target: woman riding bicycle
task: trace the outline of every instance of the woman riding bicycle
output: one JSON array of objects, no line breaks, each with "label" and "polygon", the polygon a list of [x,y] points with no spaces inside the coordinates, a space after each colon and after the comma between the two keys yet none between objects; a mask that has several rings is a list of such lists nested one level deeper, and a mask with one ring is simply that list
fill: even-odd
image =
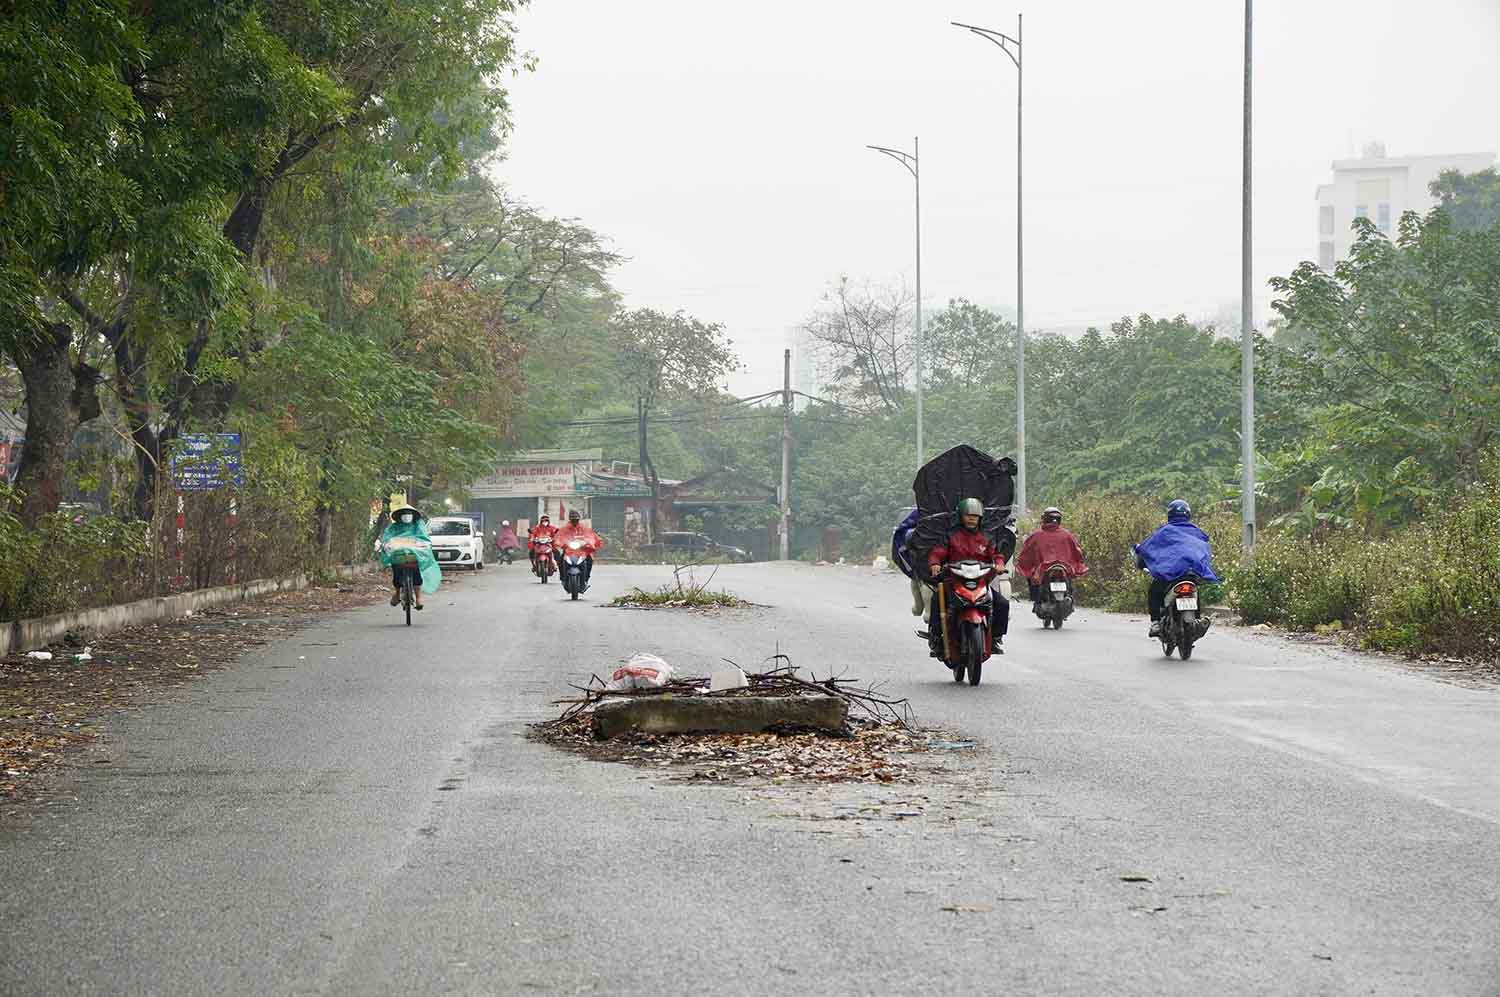
[{"label": "woman riding bicycle", "polygon": [[383,562],[392,568],[393,593],[389,604],[396,607],[400,602],[403,577],[409,572],[415,572],[417,576],[412,579],[415,598],[415,609],[423,609],[422,594],[435,592],[441,581],[441,571],[432,554],[431,539],[425,524],[425,516],[411,505],[403,505],[391,510],[391,522],[383,531],[380,542]]}]

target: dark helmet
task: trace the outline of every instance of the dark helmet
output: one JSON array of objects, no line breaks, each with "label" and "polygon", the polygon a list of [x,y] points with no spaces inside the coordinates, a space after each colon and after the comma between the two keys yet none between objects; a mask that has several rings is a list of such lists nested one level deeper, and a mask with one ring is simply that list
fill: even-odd
[{"label": "dark helmet", "polygon": [[538,525],[544,525],[542,524],[550,525],[550,517],[546,514],[542,514],[539,519]]},{"label": "dark helmet", "polygon": [[578,523],[581,519],[581,514],[576,508],[569,511],[568,516],[568,521],[571,523]]},{"label": "dark helmet", "polygon": [[1017,465],[1014,459],[1008,456],[1004,456],[995,460],[995,465],[997,469],[1001,473],[1008,476],[1015,476],[1018,470]]},{"label": "dark helmet", "polygon": [[1042,524],[1052,523],[1061,524],[1062,520],[1062,512],[1059,508],[1055,507],[1048,507],[1042,511],[1041,520]]},{"label": "dark helmet", "polygon": [[1174,499],[1167,506],[1167,517],[1170,522],[1186,522],[1191,520],[1192,514],[1190,506],[1184,499]]}]

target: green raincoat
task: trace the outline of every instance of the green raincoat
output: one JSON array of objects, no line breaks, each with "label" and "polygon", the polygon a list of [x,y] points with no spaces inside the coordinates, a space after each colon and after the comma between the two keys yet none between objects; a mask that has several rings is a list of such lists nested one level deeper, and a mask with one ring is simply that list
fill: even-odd
[{"label": "green raincoat", "polygon": [[394,521],[383,530],[381,541],[381,563],[387,567],[393,566],[393,554],[399,551],[410,551],[415,554],[422,581],[422,591],[427,594],[437,593],[442,577],[441,570],[433,555],[430,537],[424,519],[419,518],[410,524],[402,524]]}]

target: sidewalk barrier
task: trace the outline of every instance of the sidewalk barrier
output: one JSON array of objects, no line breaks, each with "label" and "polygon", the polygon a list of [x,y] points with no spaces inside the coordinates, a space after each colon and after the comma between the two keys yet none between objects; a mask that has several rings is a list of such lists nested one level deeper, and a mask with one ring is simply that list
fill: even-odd
[{"label": "sidewalk barrier", "polygon": [[[133,602],[9,622],[0,622],[0,657],[14,652],[43,649],[72,630],[101,634],[147,623],[182,617],[194,611],[245,601],[273,592],[302,590],[310,582],[304,572],[281,579],[263,579],[239,584],[214,587]],[[333,572],[338,577],[348,579],[376,570],[376,564],[334,566]]]}]

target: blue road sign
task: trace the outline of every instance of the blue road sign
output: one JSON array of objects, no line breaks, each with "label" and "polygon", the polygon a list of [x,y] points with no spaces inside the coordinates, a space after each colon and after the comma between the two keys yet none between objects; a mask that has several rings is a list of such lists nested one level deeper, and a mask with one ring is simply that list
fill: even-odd
[{"label": "blue road sign", "polygon": [[182,491],[209,491],[228,486],[243,487],[243,476],[241,466],[241,435],[237,433],[218,433],[214,434],[184,434],[177,440],[177,447],[171,458],[171,470],[175,488]]}]

